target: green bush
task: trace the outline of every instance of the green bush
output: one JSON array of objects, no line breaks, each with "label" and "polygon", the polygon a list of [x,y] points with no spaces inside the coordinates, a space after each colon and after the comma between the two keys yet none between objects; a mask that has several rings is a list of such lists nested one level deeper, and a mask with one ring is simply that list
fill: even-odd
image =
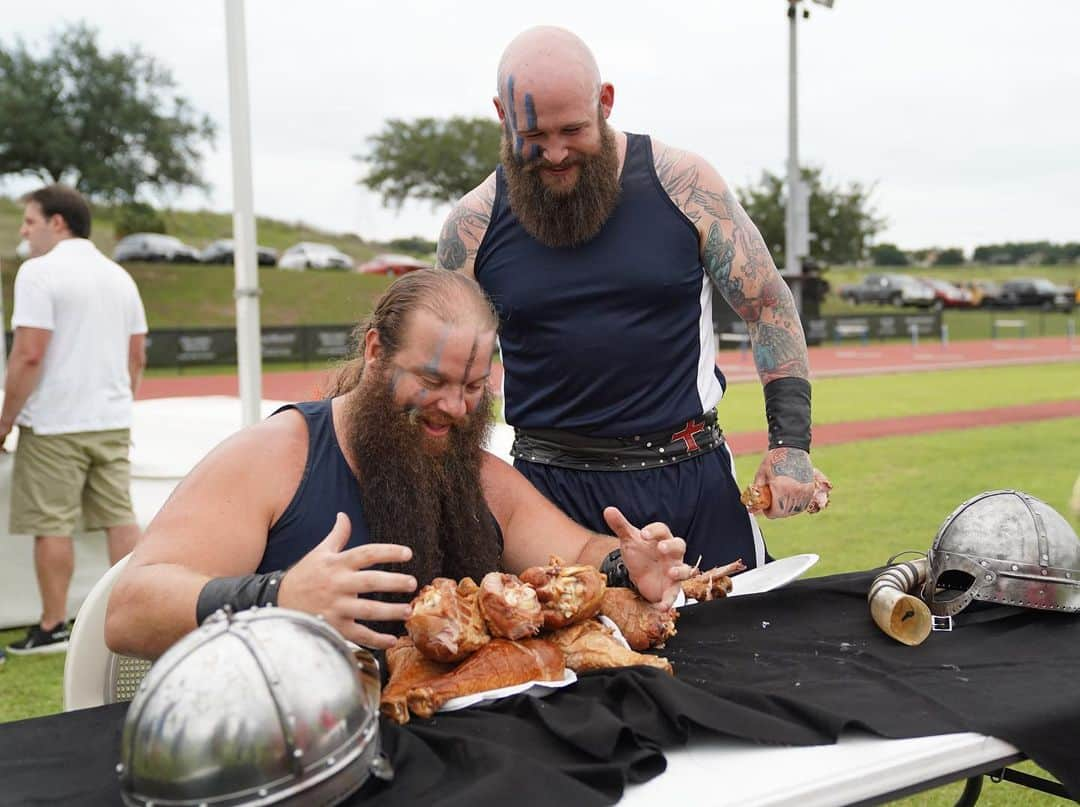
[{"label": "green bush", "polygon": [[114,227],[115,237],[119,239],[129,234],[142,232],[161,233],[167,233],[166,223],[157,210],[148,204],[141,202],[132,202],[120,206],[117,210]]}]

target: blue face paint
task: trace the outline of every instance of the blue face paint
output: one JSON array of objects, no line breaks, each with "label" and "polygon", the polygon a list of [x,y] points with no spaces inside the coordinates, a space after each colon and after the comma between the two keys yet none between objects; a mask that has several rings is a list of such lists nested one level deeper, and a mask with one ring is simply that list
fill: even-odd
[{"label": "blue face paint", "polygon": [[435,348],[435,353],[426,365],[424,365],[424,370],[432,374],[438,375],[440,371],[441,360],[441,356],[450,335],[450,326],[445,325],[439,338]]},{"label": "blue face paint", "polygon": [[[537,127],[537,118],[534,100],[532,93],[526,93],[524,97],[524,101],[527,131],[534,131]],[[534,143],[531,147],[528,159],[535,162],[541,156],[541,147]],[[525,154],[522,154],[523,159]]]},{"label": "blue face paint", "polygon": [[398,367],[395,367],[390,380],[390,389],[391,395],[396,394],[396,389],[405,371]]},{"label": "blue face paint", "polygon": [[520,158],[522,158],[523,147],[524,143],[523,138],[517,134],[517,115],[515,97],[515,80],[513,75],[510,75],[507,80],[507,114],[509,129],[515,139],[514,154]]}]

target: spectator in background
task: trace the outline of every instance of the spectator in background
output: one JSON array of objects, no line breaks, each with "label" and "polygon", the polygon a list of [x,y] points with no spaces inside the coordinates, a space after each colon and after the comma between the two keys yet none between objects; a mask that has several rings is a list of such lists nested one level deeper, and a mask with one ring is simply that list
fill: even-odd
[{"label": "spectator in background", "polygon": [[34,562],[43,607],[40,623],[30,628],[25,638],[7,646],[13,655],[65,651],[68,637],[66,601],[74,564],[73,533],[81,511],[86,530],[105,529],[111,562],[115,563],[132,549],[140,534],[131,505],[129,453],[133,398],[145,365],[146,317],[136,284],[124,269],[104,256],[89,239],[92,218],[87,203],[76,190],[62,185],[51,185],[24,196],[24,216],[20,234],[30,245],[30,258],[21,266],[15,279],[12,324],[14,334],[0,414],[0,447],[16,423],[20,428],[13,472],[10,533],[35,535]]}]

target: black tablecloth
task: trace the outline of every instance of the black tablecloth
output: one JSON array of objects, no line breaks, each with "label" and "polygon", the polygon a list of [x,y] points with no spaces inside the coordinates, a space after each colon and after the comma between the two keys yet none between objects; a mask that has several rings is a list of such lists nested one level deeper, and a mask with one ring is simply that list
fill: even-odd
[{"label": "black tablecloth", "polygon": [[[447,804],[473,807],[501,800],[518,807],[531,804],[590,805],[617,801],[625,783],[645,781],[665,770],[661,748],[679,746],[704,734],[725,735],[762,743],[805,745],[833,742],[844,728],[863,728],[892,739],[971,730],[1007,740],[1063,781],[1074,797],[1080,795],[1080,618],[1073,615],[989,608],[952,632],[933,633],[920,647],[909,648],[886,638],[871,622],[865,598],[872,571],[798,582],[778,591],[684,608],[678,623],[679,632],[663,652],[675,664],[677,678],[646,668],[581,675],[579,682],[544,699],[520,696],[401,727],[383,722],[381,738],[398,774],[392,783],[371,782],[351,803],[369,805]],[[125,706],[113,705],[0,726],[0,803],[116,804],[119,800],[115,769]]]}]

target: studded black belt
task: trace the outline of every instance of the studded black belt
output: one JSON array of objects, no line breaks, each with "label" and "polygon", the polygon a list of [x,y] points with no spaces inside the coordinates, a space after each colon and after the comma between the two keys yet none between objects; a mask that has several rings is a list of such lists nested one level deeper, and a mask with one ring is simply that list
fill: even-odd
[{"label": "studded black belt", "polygon": [[607,438],[589,437],[565,430],[543,429],[515,429],[515,439],[510,452],[515,458],[531,462],[579,470],[608,471],[626,471],[648,469],[681,462],[714,450],[724,443],[722,431],[718,426],[714,410],[676,426],[646,435]]}]

